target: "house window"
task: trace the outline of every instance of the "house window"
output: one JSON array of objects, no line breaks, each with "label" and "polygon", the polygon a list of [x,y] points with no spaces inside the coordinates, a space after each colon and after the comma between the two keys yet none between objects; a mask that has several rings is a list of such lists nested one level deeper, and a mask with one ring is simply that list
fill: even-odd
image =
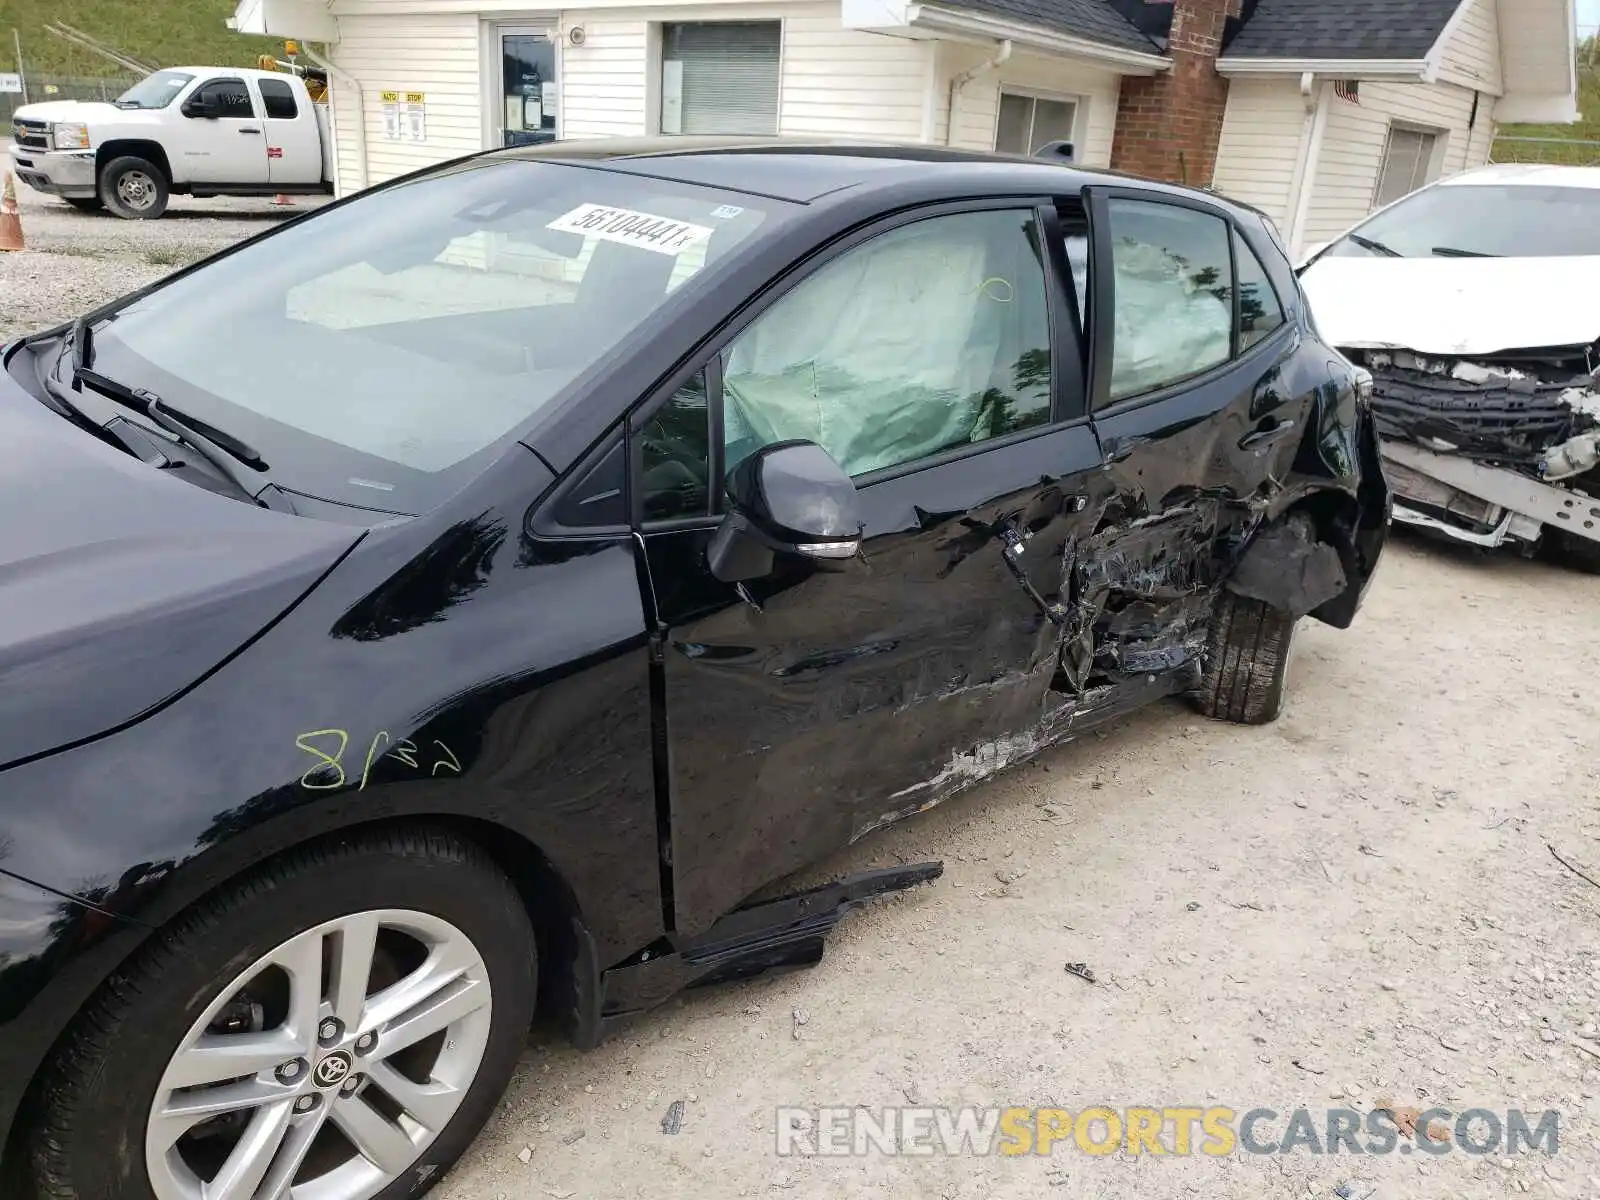
[{"label": "house window", "polygon": [[1052,141],[1073,141],[1078,109],[1076,100],[1061,100],[1002,91],[1000,99],[995,148],[997,152],[1030,156]]},{"label": "house window", "polygon": [[670,134],[715,135],[772,135],[777,133],[781,21],[757,22],[699,22],[665,23],[662,27],[662,68],[661,131]]},{"label": "house window", "polygon": [[1378,181],[1374,207],[1383,207],[1417,190],[1429,182],[1439,140],[1438,133],[1395,125],[1390,128]]}]

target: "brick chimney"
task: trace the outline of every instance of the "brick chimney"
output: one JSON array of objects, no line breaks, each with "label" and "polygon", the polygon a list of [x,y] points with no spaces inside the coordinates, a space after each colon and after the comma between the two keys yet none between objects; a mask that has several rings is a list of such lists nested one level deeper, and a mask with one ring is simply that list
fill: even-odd
[{"label": "brick chimney", "polygon": [[1112,159],[1113,168],[1161,180],[1207,187],[1212,181],[1228,95],[1229,82],[1215,70],[1229,16],[1239,16],[1241,0],[1175,0],[1168,46],[1172,69],[1152,77],[1125,76],[1122,80]]}]

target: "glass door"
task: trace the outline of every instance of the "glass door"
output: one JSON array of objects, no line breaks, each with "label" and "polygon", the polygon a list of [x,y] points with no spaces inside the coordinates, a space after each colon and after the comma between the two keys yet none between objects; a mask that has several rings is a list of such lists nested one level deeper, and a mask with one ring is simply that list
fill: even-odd
[{"label": "glass door", "polygon": [[503,132],[503,145],[510,146],[553,141],[556,137],[556,48],[542,30],[501,28],[499,32],[501,68],[500,111],[498,119]]}]

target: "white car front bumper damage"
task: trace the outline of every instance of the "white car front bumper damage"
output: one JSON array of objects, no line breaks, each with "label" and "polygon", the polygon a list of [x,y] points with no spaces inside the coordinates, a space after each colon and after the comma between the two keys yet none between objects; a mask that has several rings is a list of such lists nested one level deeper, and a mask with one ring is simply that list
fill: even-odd
[{"label": "white car front bumper damage", "polygon": [[1511,543],[1531,552],[1549,530],[1600,543],[1600,374],[1573,374],[1571,359],[1513,365],[1423,357],[1402,351],[1347,351],[1374,374],[1374,410],[1383,438],[1385,469],[1396,497],[1395,519],[1474,546],[1495,547]]}]

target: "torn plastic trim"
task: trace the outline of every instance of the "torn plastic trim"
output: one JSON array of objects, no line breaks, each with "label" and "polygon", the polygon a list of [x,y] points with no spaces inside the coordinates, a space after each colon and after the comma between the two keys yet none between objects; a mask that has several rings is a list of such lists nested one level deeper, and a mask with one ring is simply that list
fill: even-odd
[{"label": "torn plastic trim", "polygon": [[1501,516],[1497,524],[1486,532],[1477,532],[1428,513],[1398,503],[1394,509],[1395,522],[1442,535],[1459,542],[1486,549],[1496,549],[1511,544],[1532,547],[1540,540],[1543,525],[1521,514],[1500,510]]},{"label": "torn plastic trim", "polygon": [[1349,580],[1337,548],[1321,540],[1309,515],[1297,511],[1280,523],[1264,528],[1250,543],[1224,585],[1232,594],[1259,601],[1299,619],[1346,591]]},{"label": "torn plastic trim", "polygon": [[1356,353],[1374,377],[1373,410],[1385,439],[1409,441],[1432,451],[1510,467],[1547,481],[1572,478],[1600,467],[1600,374],[1574,373],[1572,360],[1481,360],[1426,357],[1405,351]]}]

